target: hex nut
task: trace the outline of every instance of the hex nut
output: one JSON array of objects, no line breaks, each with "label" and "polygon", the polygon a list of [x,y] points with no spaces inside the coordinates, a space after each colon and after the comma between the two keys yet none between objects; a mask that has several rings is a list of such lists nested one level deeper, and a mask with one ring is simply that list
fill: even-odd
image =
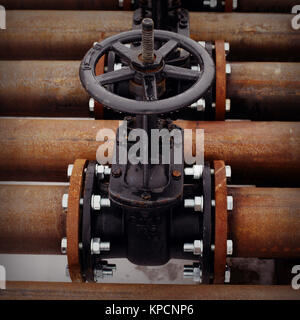
[{"label": "hex nut", "polygon": [[231,196],[227,196],[227,209],[228,211],[232,211],[233,209],[233,197]]},{"label": "hex nut", "polygon": [[69,164],[68,166],[67,173],[68,178],[70,179],[70,177],[71,177],[74,165],[73,164]]},{"label": "hex nut", "polygon": [[101,244],[100,238],[92,238],[91,241],[91,254],[100,254],[100,242]]},{"label": "hex nut", "polygon": [[231,240],[227,240],[227,255],[230,255],[230,257],[233,253],[233,241]]},{"label": "hex nut", "polygon": [[62,237],[61,244],[61,253],[63,254],[67,254],[67,239],[65,236],[63,239]]},{"label": "hex nut", "polygon": [[90,112],[94,112],[95,108],[95,100],[92,98],[90,98],[89,101],[89,108]]},{"label": "hex nut", "polygon": [[230,99],[226,99],[226,103],[225,108],[226,112],[229,112],[231,109],[231,100]]},{"label": "hex nut", "polygon": [[194,199],[194,210],[200,212],[198,211],[203,212],[203,196],[196,196]]},{"label": "hex nut", "polygon": [[62,207],[64,210],[68,209],[68,194],[63,194],[62,201]]},{"label": "hex nut", "polygon": [[225,166],[226,176],[226,178],[229,178],[227,179],[231,178],[231,166],[227,166],[229,165]]}]

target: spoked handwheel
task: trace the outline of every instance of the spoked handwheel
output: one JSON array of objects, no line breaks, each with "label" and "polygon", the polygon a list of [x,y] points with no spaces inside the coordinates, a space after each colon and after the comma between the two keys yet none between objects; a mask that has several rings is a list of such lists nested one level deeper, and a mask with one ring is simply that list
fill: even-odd
[{"label": "spoked handwheel", "polygon": [[[96,43],[87,53],[82,62],[80,68],[80,78],[83,85],[89,94],[98,102],[117,111],[134,114],[153,114],[170,112],[190,105],[200,98],[206,92],[213,82],[215,75],[215,68],[214,63],[208,52],[199,44],[191,39],[182,35],[167,31],[159,30],[151,30],[151,19],[144,19],[143,24],[143,30],[135,30],[119,34],[106,39],[100,43]],[[115,94],[106,89],[105,86],[111,84],[116,84],[123,81],[129,81],[142,88],[143,94],[142,99],[130,99]],[[200,71],[191,70],[191,69],[172,65],[167,63],[167,56],[179,48],[182,48],[191,54],[200,67]],[[121,60],[125,66],[119,70],[113,71],[96,76],[95,73],[95,68],[100,58],[109,51],[113,51]],[[174,79],[182,81],[190,82],[191,86],[184,92],[165,99],[160,99],[160,88],[158,84],[163,82],[166,79]],[[142,51],[138,50],[125,45],[137,42],[142,42]],[[153,50],[153,42],[162,44],[157,50]]]}]

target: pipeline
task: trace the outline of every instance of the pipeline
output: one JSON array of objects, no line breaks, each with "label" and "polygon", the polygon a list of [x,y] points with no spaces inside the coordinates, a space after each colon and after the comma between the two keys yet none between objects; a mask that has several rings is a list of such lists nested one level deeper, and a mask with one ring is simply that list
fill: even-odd
[{"label": "pipeline", "polygon": [[[299,186],[300,176],[300,127],[297,122],[261,122],[241,121],[207,122],[177,121],[176,123],[184,129],[204,129],[205,160],[210,161],[217,159],[223,159],[227,164],[232,166],[234,183],[252,183],[264,186]],[[28,119],[21,118],[17,119],[0,119],[0,138],[2,150],[0,157],[0,180],[63,181],[67,180],[66,171],[67,166],[79,158],[84,158],[95,161],[97,149],[101,143],[96,141],[96,136],[99,130],[105,128],[116,131],[119,122],[111,120],[74,120]],[[195,135],[193,135],[193,154],[195,154]]]},{"label": "pipeline", "polygon": [[99,284],[93,283],[84,283],[86,284],[72,283],[38,282],[7,282],[7,290],[1,290],[0,299],[9,300],[68,300],[72,299],[77,300],[136,300],[144,299],[157,300],[185,300],[186,298],[198,300],[295,300],[300,300],[299,293],[290,286],[283,286],[243,285],[187,285],[129,284],[111,284],[103,283]]},{"label": "pipeline", "polygon": [[[79,61],[0,61],[0,116],[20,116],[69,117],[89,117],[88,103],[89,97],[80,82],[78,77]],[[300,63],[275,63],[231,62],[231,73],[227,81],[227,97],[231,99],[231,112],[227,114],[227,118],[237,118],[242,119],[294,121],[300,120],[300,96],[297,91],[300,86]]]},{"label": "pipeline", "polygon": [[62,1],[58,0],[2,0],[1,3],[7,10],[22,10],[26,9],[27,10],[115,10],[120,9],[118,0],[66,0]]},{"label": "pipeline", "polygon": [[[233,240],[234,246],[233,257],[280,258],[296,258],[300,256],[300,222],[299,218],[300,210],[300,189],[293,189],[241,187],[228,187],[228,194],[233,195],[234,201],[233,211],[229,213],[228,221],[229,229],[228,237]],[[68,187],[64,186],[1,185],[0,186],[0,200],[2,204],[0,215],[0,253],[45,254],[60,254],[60,243],[66,232],[66,216],[61,207],[62,194],[67,193]]]},{"label": "pipeline", "polygon": [[[1,3],[7,10],[58,10],[115,10],[121,8],[119,5],[119,1],[115,0],[83,0],[79,1],[73,0],[66,0],[62,2],[58,0],[2,0]],[[238,5],[235,11],[242,12],[267,12],[290,13],[293,6],[294,6],[300,3],[296,0],[264,0],[263,2],[259,0],[238,0]],[[182,1],[183,5],[189,8],[190,4],[189,1]],[[126,0],[124,2],[123,8],[129,9],[130,5],[125,6]],[[197,11],[199,4],[196,4],[194,9]]]},{"label": "pipeline", "polygon": [[[92,45],[94,41],[131,29],[132,21],[132,12],[109,11],[7,11],[7,29],[1,32],[0,53],[0,59],[82,59],[85,53]],[[230,60],[235,61],[245,60],[250,61],[261,61],[267,59],[271,61],[299,61],[300,41],[299,32],[291,29],[291,14],[211,13],[202,13],[190,12],[190,27],[191,37],[197,41],[214,41],[218,39],[225,40],[231,44]]]}]

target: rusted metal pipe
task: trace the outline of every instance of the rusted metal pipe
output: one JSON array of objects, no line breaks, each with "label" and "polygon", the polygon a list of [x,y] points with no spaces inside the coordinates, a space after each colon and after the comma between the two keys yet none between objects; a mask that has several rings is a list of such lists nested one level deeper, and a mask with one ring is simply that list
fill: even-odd
[{"label": "rusted metal pipe", "polygon": [[252,285],[179,285],[139,284],[109,284],[103,283],[99,284],[93,283],[85,283],[83,284],[75,283],[35,282],[7,282],[7,290],[0,290],[0,299],[11,300],[72,300],[70,299],[79,300],[137,300],[145,299],[156,300],[183,300],[187,299],[204,300],[300,300],[300,296],[298,290],[293,290],[291,286],[274,286]]},{"label": "rusted metal pipe", "polygon": [[[89,117],[88,103],[89,97],[79,81],[78,73],[80,61],[0,61],[0,116],[39,116],[54,117],[58,116],[71,117]],[[300,63],[276,63],[242,62],[231,62],[231,74],[227,78],[227,97],[231,99],[231,112],[226,114],[228,118],[234,118],[247,119],[293,121],[300,120],[300,97],[298,93],[300,85]]]},{"label": "rusted metal pipe", "polygon": [[[53,11],[49,10],[41,11],[36,10],[30,11],[13,11],[7,11],[6,31],[1,30],[0,53],[0,59],[82,59],[87,51],[95,42],[121,32],[130,30],[132,27],[132,13],[119,11],[67,11],[61,10]],[[7,54],[2,51],[7,49]]]},{"label": "rusted metal pipe", "polygon": [[238,4],[237,11],[242,12],[266,12],[291,13],[292,8],[296,5],[299,4],[299,0],[263,0],[265,1],[257,0],[238,0]]},{"label": "rusted metal pipe", "polygon": [[72,117],[89,117],[90,115],[88,106],[89,96],[83,88],[79,79],[79,61],[0,61],[0,114],[3,116],[45,116],[55,117],[59,116]]},{"label": "rusted metal pipe", "polygon": [[1,3],[7,10],[24,10],[22,9],[31,10],[115,10],[120,9],[118,0],[66,0],[62,1],[58,0],[2,0]]},{"label": "rusted metal pipe", "polygon": [[[300,258],[300,189],[275,188],[229,187],[228,194],[233,195],[234,203],[233,210],[229,214],[228,224],[229,228],[228,238],[234,241],[234,257],[285,258]],[[0,211],[0,253],[60,254],[60,241],[66,234],[66,217],[61,206],[62,195],[68,192],[68,187],[62,186],[0,185],[0,200],[2,204]]]},{"label": "rusted metal pipe", "polygon": [[[299,186],[300,176],[300,125],[296,122],[262,122],[240,121],[210,122],[176,121],[178,125],[185,129],[204,129],[204,137],[205,159],[211,161],[221,159],[233,167],[233,182],[255,183],[259,185]],[[96,141],[96,136],[99,130],[104,128],[116,130],[120,122],[111,120],[80,120],[30,119],[21,118],[17,119],[0,119],[0,140],[1,144],[0,163],[0,179],[5,180],[65,181],[67,179],[66,172],[67,165],[79,158],[85,158],[91,160],[96,159],[96,152],[101,143]],[[195,154],[195,139],[193,143],[193,153]]]},{"label": "rusted metal pipe", "polygon": [[21,185],[0,185],[0,199],[1,203],[0,214],[0,252],[30,254],[30,253],[41,254],[59,254],[61,238],[65,236],[66,220],[65,214],[62,209],[61,201],[63,193],[68,193],[68,186],[43,186]]},{"label": "rusted metal pipe", "polygon": [[[120,32],[130,30],[132,23],[132,12],[110,11],[40,11],[7,11],[7,29],[1,32],[0,53],[0,59],[81,59],[94,42]],[[299,61],[300,41],[299,32],[291,28],[291,14],[214,13],[202,13],[190,12],[191,37],[198,41],[212,41],[220,39],[230,42],[231,50],[229,58],[234,61],[245,60],[268,60]]]},{"label": "rusted metal pipe", "polygon": [[232,239],[234,244],[234,256],[239,257],[278,258],[300,258],[300,189],[274,188],[263,188],[241,187],[239,188],[229,188],[227,193],[233,196],[234,202],[233,211],[228,211],[229,217],[228,223],[229,231],[228,239]]},{"label": "rusted metal pipe", "polygon": [[226,116],[229,118],[239,118],[261,120],[277,120],[284,121],[289,120],[300,121],[300,97],[299,93],[300,83],[300,63],[277,63],[255,62],[231,62],[231,73],[227,78],[227,97],[231,99],[231,112]]}]

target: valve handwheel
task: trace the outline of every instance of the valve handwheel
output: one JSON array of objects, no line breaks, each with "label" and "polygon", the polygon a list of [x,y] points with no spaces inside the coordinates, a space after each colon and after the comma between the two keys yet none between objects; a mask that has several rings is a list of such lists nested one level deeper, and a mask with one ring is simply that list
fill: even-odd
[{"label": "valve handwheel", "polygon": [[[99,43],[97,43],[88,51],[81,64],[80,69],[80,78],[84,87],[93,98],[100,103],[117,111],[134,114],[153,114],[170,112],[190,105],[202,97],[212,84],[215,76],[215,68],[214,63],[208,52],[201,45],[189,38],[179,34],[162,30],[153,30],[153,21],[147,17],[142,24],[142,30],[135,30],[119,34],[108,38]],[[129,81],[138,82],[143,88],[144,95],[143,101],[126,98],[113,93],[106,89],[105,85],[118,83],[124,81]],[[191,86],[184,92],[171,97],[159,100],[157,84],[165,79],[175,79],[190,82]],[[191,54],[200,67],[200,71],[196,71],[189,68],[179,67],[167,63],[166,57],[177,48],[182,48]],[[118,70],[109,72],[96,76],[95,72],[95,68],[99,59],[110,51],[113,51],[121,60],[125,66]],[[134,42],[142,42],[142,51],[132,48],[125,45]],[[154,50],[154,42],[163,44],[159,49]]]}]

